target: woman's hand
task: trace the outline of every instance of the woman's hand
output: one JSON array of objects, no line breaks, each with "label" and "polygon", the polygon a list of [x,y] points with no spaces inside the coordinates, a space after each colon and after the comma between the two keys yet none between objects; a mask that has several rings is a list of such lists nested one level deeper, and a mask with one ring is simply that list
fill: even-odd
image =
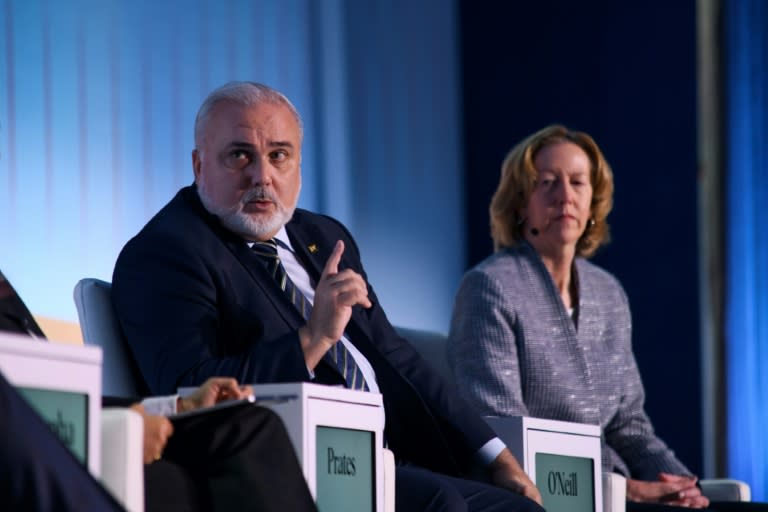
[{"label": "woman's hand", "polygon": [[142,415],[144,428],[143,443],[143,456],[144,464],[150,464],[155,461],[160,459],[168,440],[173,433],[173,425],[166,417],[147,414],[141,404],[135,404],[129,408]]},{"label": "woman's hand", "polygon": [[211,406],[221,401],[237,399],[241,399],[253,394],[253,389],[249,386],[239,386],[236,379],[224,377],[212,377],[191,394],[185,397],[180,397],[177,403],[177,411],[182,412]]},{"label": "woman's hand", "polygon": [[662,503],[677,506],[696,508],[706,508],[709,504],[709,500],[704,496],[696,485],[696,477],[683,476],[664,473],[659,473],[659,481],[646,481],[627,479],[627,499],[631,501],[649,503]]}]

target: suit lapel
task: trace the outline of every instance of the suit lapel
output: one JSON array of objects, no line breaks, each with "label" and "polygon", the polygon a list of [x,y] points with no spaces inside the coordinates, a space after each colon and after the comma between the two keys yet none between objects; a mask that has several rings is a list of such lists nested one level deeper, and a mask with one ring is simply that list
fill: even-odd
[{"label": "suit lapel", "polygon": [[304,320],[283,291],[278,285],[259,258],[251,249],[244,240],[226,241],[225,243],[231,252],[251,277],[256,287],[261,290],[288,324],[297,328],[303,324]]},{"label": "suit lapel", "polygon": [[583,279],[586,269],[581,260],[576,260],[576,266],[579,277],[578,279],[579,299],[578,328],[577,337],[578,337],[580,346],[592,346],[595,340],[602,339],[602,336],[597,332],[600,328],[596,320],[602,316],[595,311],[599,304],[600,298],[593,286],[594,283],[588,279]]},{"label": "suit lapel", "polygon": [[320,278],[324,267],[333,250],[334,242],[330,242],[317,226],[313,224],[308,224],[302,221],[302,216],[298,213],[292,221],[287,224],[286,228],[292,247],[297,258],[303,265],[309,276],[313,287],[315,287]]}]

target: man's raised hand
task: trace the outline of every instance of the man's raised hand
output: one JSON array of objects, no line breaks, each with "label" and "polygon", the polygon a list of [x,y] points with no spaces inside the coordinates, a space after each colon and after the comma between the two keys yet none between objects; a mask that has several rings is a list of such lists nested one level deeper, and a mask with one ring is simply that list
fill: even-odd
[{"label": "man's raised hand", "polygon": [[339,271],[338,267],[345,247],[343,241],[339,240],[326,263],[316,288],[312,312],[307,324],[298,331],[308,368],[313,369],[324,355],[341,337],[351,316],[353,306],[360,305],[367,308],[373,304],[369,301],[367,284],[361,275],[350,269]]}]

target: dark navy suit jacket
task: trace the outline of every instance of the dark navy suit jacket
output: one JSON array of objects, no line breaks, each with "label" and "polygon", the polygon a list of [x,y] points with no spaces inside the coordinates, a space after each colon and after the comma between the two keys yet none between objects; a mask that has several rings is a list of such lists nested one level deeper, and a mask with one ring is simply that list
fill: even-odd
[{"label": "dark navy suit jacket", "polygon": [[[184,188],[122,249],[113,274],[113,300],[123,329],[137,363],[152,394],[174,393],[178,386],[201,384],[207,377],[221,375],[232,376],[245,383],[296,382],[309,379],[297,332],[305,322],[243,239],[223,228],[202,206],[194,186]],[[444,473],[462,475],[479,448],[495,435],[487,424],[461,399],[451,383],[443,382],[408,342],[396,334],[369,284],[370,308],[355,307],[346,331],[350,340],[371,363],[383,395],[386,414],[385,436],[398,459]],[[293,249],[315,283],[339,238],[346,244],[339,269],[351,268],[367,279],[356,244],[347,230],[335,219],[298,209],[286,227]],[[317,375],[335,375],[320,364]],[[338,374],[335,382],[343,382]]]}]

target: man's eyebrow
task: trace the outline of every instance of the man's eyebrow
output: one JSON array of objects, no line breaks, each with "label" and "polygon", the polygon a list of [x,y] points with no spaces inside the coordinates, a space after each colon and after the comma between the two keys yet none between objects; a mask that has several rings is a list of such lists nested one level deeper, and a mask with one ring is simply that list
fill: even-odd
[{"label": "man's eyebrow", "polygon": [[280,147],[293,148],[293,144],[289,141],[269,141],[267,146],[274,147]]},{"label": "man's eyebrow", "polygon": [[[236,148],[251,149],[256,148],[254,144],[248,142],[240,141],[235,140],[229,143],[226,147],[232,148]],[[283,147],[293,149],[294,145],[289,141],[268,141],[267,144],[270,147],[275,147],[279,148]]]},{"label": "man's eyebrow", "polygon": [[255,146],[252,144],[247,142],[239,141],[231,141],[227,146],[227,147],[232,148],[236,148],[253,149]]}]

